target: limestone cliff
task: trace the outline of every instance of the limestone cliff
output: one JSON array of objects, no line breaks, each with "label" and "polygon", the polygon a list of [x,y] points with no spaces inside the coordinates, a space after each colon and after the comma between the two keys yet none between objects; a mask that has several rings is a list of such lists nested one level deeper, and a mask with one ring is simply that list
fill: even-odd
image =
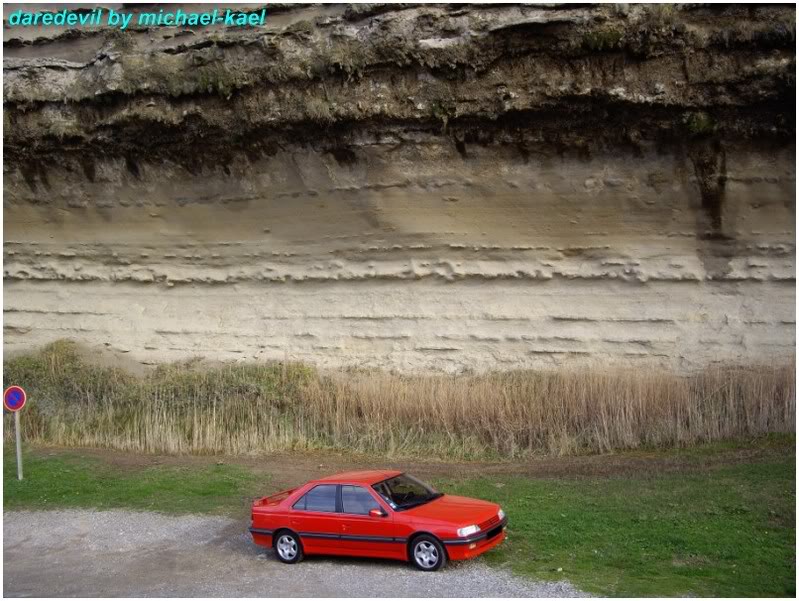
[{"label": "limestone cliff", "polygon": [[529,368],[586,362],[659,364],[684,371],[715,362],[789,361],[795,344],[795,7],[787,5],[544,5],[273,5],[264,28],[140,28],[129,31],[4,28],[4,213],[4,349],[14,353],[63,337],[124,352],[144,364],[198,356],[224,360],[297,359],[323,366],[383,367],[402,371]]}]

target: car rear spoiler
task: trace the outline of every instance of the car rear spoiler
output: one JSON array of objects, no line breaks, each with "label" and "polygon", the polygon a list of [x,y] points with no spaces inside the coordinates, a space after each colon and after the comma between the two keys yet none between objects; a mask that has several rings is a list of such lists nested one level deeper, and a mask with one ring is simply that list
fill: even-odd
[{"label": "car rear spoiler", "polygon": [[282,501],[292,493],[296,490],[296,487],[291,489],[286,490],[267,496],[258,499],[254,502],[254,506],[260,506],[271,505],[276,504]]}]

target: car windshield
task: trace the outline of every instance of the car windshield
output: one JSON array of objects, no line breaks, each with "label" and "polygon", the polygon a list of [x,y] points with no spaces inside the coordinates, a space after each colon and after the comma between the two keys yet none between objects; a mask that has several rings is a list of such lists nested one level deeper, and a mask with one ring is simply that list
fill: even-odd
[{"label": "car windshield", "polygon": [[399,511],[420,505],[431,501],[442,496],[442,493],[437,492],[429,486],[406,474],[402,474],[373,485],[373,487],[386,501],[392,508]]}]

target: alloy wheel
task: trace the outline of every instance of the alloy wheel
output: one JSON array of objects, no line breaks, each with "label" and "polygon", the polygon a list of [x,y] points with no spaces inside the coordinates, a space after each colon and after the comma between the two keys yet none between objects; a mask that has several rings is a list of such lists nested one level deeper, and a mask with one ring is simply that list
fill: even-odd
[{"label": "alloy wheel", "polygon": [[291,535],[283,535],[278,540],[276,547],[278,553],[283,559],[288,561],[292,560],[296,557],[298,550],[297,542]]},{"label": "alloy wheel", "polygon": [[414,552],[414,556],[417,563],[424,568],[430,568],[436,565],[439,560],[439,553],[435,546],[431,542],[425,541],[420,541],[415,547]]}]

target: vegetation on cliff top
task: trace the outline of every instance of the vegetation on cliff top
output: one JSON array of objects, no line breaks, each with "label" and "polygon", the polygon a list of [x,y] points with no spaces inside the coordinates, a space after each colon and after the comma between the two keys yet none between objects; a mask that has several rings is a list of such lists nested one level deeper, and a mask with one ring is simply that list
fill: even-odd
[{"label": "vegetation on cliff top", "polygon": [[793,432],[795,428],[795,366],[714,367],[686,378],[660,370],[590,369],[455,376],[405,376],[359,371],[323,375],[306,366],[288,363],[241,364],[202,368],[190,363],[166,364],[141,377],[117,369],[86,363],[70,342],[60,341],[33,355],[15,358],[4,363],[4,384],[22,384],[32,398],[24,419],[25,440],[69,446],[86,446],[150,452],[249,454],[292,449],[346,449],[392,455],[468,458],[510,458],[539,453],[576,454],[648,447],[670,447],[777,432]]}]

